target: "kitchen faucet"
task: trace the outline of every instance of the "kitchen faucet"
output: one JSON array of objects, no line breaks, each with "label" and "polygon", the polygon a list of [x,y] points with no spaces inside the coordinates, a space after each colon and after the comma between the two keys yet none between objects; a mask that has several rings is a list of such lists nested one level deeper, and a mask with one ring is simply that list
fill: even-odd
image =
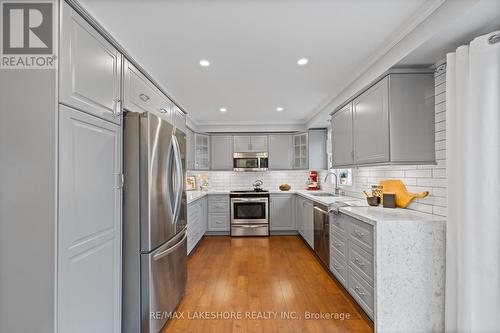
[{"label": "kitchen faucet", "polygon": [[339,194],[338,181],[338,177],[336,173],[329,169],[324,179],[325,184],[326,183],[328,179],[329,176],[331,175],[335,176],[335,183],[334,192],[337,196]]}]

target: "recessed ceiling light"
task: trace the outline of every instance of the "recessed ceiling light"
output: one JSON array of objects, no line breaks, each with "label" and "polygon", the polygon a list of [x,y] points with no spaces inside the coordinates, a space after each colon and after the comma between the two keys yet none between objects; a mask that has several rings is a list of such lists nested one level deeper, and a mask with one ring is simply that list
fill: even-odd
[{"label": "recessed ceiling light", "polygon": [[297,63],[298,65],[303,66],[307,64],[308,63],[308,59],[304,58],[302,58],[298,60]]},{"label": "recessed ceiling light", "polygon": [[282,107],[278,107],[277,106],[276,111],[280,112],[284,110],[284,108]]},{"label": "recessed ceiling light", "polygon": [[208,60],[203,59],[201,60],[200,60],[199,64],[201,65],[199,66],[206,67],[210,66],[210,62]]},{"label": "recessed ceiling light", "polygon": [[219,108],[220,112],[225,112],[228,110],[225,108],[220,108],[220,110]]}]

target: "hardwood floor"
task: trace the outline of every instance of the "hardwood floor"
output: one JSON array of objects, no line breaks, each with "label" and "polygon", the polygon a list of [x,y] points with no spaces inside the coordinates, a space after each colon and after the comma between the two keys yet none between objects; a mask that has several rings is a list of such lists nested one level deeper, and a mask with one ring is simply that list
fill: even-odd
[{"label": "hardwood floor", "polygon": [[[162,333],[187,332],[352,332],[358,333],[373,332],[373,327],[371,322],[344,293],[340,286],[329,276],[299,236],[274,236],[267,238],[236,238],[211,236],[204,238],[198,247],[188,260],[188,277],[187,292],[176,312],[178,318],[170,319]],[[350,319],[306,319],[307,312],[317,314],[331,314]],[[205,319],[199,318],[202,314],[217,319]]]}]

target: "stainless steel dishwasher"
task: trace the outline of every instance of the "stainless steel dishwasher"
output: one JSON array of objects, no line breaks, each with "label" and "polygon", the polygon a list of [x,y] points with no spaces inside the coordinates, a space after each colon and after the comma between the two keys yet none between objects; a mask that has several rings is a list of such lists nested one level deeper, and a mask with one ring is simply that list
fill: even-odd
[{"label": "stainless steel dishwasher", "polygon": [[325,267],[329,268],[330,254],[329,235],[330,231],[329,222],[329,216],[328,207],[325,206],[318,203],[314,203],[314,250],[317,255],[325,266]]}]

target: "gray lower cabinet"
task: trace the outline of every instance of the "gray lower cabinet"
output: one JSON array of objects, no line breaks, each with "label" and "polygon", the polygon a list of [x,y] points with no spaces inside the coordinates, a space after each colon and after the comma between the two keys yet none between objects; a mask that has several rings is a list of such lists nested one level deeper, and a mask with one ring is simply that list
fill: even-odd
[{"label": "gray lower cabinet", "polygon": [[358,303],[373,320],[374,317],[374,267],[375,263],[374,252],[374,230],[373,226],[344,214],[330,214],[330,269],[339,282],[344,286]]},{"label": "gray lower cabinet", "polygon": [[410,73],[397,71],[392,71],[375,83],[337,111],[332,114],[332,129],[333,167],[344,167],[356,165],[385,164],[430,164],[435,163],[434,102],[434,77],[433,73],[415,71]]},{"label": "gray lower cabinet", "polygon": [[210,139],[210,143],[211,147],[210,151],[211,155],[210,160],[211,166],[211,170],[233,170],[233,135],[212,135]]},{"label": "gray lower cabinet", "polygon": [[314,238],[313,207],[313,203],[311,200],[303,198],[304,197],[297,196],[296,205],[296,210],[297,228],[300,235],[304,238],[311,248],[314,248]]},{"label": "gray lower cabinet", "polygon": [[272,193],[270,196],[270,231],[291,231],[296,230],[295,215],[295,194],[291,193]]},{"label": "gray lower cabinet", "polygon": [[[58,327],[61,332],[120,332],[119,314],[121,310],[121,220],[122,198],[119,180],[122,169],[121,129],[119,125],[79,111],[60,105],[59,118],[59,192],[57,246],[57,301]],[[112,314],[106,317],[102,313]]]},{"label": "gray lower cabinet", "polygon": [[229,195],[208,195],[208,231],[215,232],[230,232],[230,212]]},{"label": "gray lower cabinet", "polygon": [[62,6],[60,57],[60,102],[114,123],[120,123],[121,105],[120,101],[122,56],[102,35],[85,21],[80,15],[64,2]]},{"label": "gray lower cabinet", "polygon": [[270,134],[269,137],[269,170],[282,170],[293,169],[293,138],[291,134]]},{"label": "gray lower cabinet", "polygon": [[207,213],[208,213],[207,207],[208,208],[207,198],[206,196],[189,204],[187,208],[188,213],[187,228],[187,251],[189,255],[193,249],[194,249],[201,239],[207,230],[208,217]]}]

